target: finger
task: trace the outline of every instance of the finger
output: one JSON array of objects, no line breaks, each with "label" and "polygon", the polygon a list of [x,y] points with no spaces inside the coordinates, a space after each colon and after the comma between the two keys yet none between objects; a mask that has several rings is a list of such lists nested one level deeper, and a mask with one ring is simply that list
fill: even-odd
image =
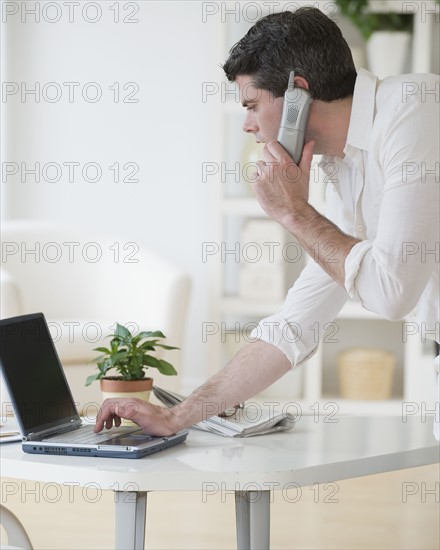
[{"label": "finger", "polygon": [[266,149],[269,155],[270,153],[273,162],[275,160],[280,161],[284,158],[291,161],[290,157],[286,151],[281,145],[278,141],[273,140],[268,142],[263,150],[263,154]]},{"label": "finger", "polygon": [[108,418],[107,418],[105,422],[105,425],[106,429],[111,429],[111,428],[113,424],[113,418],[112,416]]},{"label": "finger", "polygon": [[115,404],[113,399],[106,399],[101,406],[98,412],[96,422],[94,429],[95,433],[101,431],[104,427],[108,428],[108,422],[110,422],[110,428],[114,413],[114,408]]},{"label": "finger", "polygon": [[315,140],[309,140],[304,146],[301,158],[299,165],[300,169],[303,171],[309,172],[313,156],[313,152],[315,144]]},{"label": "finger", "polygon": [[103,425],[101,421],[96,421],[94,428],[94,432],[97,433],[101,431],[103,427]]},{"label": "finger", "polygon": [[[265,161],[266,163],[273,162],[271,163],[276,162],[277,159],[276,158],[271,151],[268,146],[270,144],[266,144],[262,151],[261,155],[264,162]],[[276,143],[278,142],[273,142]]]},{"label": "finger", "polygon": [[113,405],[111,411],[111,415],[107,421],[106,426],[107,429],[110,429],[113,425],[113,423],[115,427],[119,427],[121,425],[120,408],[120,404],[117,400]]},{"label": "finger", "polygon": [[98,412],[94,429],[95,432],[100,432],[103,428],[109,412],[108,409],[108,402],[106,399],[101,406]]},{"label": "finger", "polygon": [[261,177],[263,173],[266,163],[262,160],[258,160],[256,163],[256,170],[257,176],[253,181],[253,183],[257,182]]}]

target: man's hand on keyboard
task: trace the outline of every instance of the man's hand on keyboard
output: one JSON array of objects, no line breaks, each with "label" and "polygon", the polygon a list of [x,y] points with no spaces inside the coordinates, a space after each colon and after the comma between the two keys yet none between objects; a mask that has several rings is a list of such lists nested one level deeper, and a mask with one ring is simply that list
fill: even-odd
[{"label": "man's hand on keyboard", "polygon": [[121,424],[121,419],[126,419],[131,420],[137,424],[147,433],[152,435],[161,436],[171,435],[177,431],[174,420],[175,416],[172,410],[151,404],[136,398],[111,398],[104,401],[97,416],[96,424],[94,428],[94,432],[100,432],[105,426],[108,430],[113,426],[119,427]]}]

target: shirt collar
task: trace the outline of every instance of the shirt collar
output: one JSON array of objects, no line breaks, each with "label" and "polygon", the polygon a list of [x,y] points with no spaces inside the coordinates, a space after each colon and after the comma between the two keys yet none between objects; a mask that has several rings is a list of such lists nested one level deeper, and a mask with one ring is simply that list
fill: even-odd
[{"label": "shirt collar", "polygon": [[357,75],[353,96],[352,107],[346,145],[344,149],[344,153],[349,154],[350,146],[358,149],[367,150],[375,112],[375,102],[376,90],[378,78],[371,73],[364,69],[360,68]]}]

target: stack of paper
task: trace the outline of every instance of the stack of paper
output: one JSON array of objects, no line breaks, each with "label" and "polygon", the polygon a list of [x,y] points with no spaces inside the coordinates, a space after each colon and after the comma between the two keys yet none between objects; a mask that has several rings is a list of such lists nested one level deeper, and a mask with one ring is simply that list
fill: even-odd
[{"label": "stack of paper", "polygon": [[[225,418],[217,416],[213,416],[204,421],[197,423],[193,427],[227,437],[247,437],[294,429],[296,419],[294,415],[284,412],[276,413],[272,411],[265,412],[260,411],[256,418],[254,413],[248,414],[246,407],[237,411],[236,415]],[[154,394],[166,407],[171,407],[183,401],[185,397],[173,392],[154,386],[153,389]]]}]

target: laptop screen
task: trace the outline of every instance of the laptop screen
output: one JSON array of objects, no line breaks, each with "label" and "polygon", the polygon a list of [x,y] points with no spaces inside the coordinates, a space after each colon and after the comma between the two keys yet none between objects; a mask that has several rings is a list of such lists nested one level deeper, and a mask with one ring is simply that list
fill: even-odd
[{"label": "laptop screen", "polygon": [[25,435],[71,422],[79,418],[67,383],[46,322],[43,314],[39,313],[7,319],[0,320],[0,361],[2,366],[4,378],[14,405],[18,420]]}]

